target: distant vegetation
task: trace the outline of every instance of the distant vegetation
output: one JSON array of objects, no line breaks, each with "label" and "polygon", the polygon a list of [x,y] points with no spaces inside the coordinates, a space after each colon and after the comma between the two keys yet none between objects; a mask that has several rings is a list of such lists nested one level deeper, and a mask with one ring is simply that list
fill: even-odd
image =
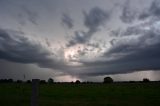
[{"label": "distant vegetation", "polygon": [[[81,82],[80,80],[76,80],[75,82],[71,81],[72,82],[55,82],[53,78],[48,78],[47,82],[46,80],[40,80],[40,82],[38,83],[43,84],[48,84],[63,83],[78,84],[87,84],[102,83],[106,84],[113,83],[143,83],[156,82],[160,82],[160,81],[150,81],[150,79],[148,78],[144,78],[140,81],[117,81],[119,82],[114,81],[111,77],[107,76],[108,77],[104,77],[103,82],[99,82],[85,81]],[[6,79],[0,79],[0,83],[32,83],[32,80],[24,80],[26,81],[20,80]]]},{"label": "distant vegetation", "polygon": [[[40,84],[45,84],[49,83],[47,84],[60,83],[66,83],[75,84],[73,83],[78,84],[82,83],[85,84],[89,84],[96,83],[98,82],[96,82],[86,81],[82,82],[79,80],[74,81],[76,82],[71,81],[73,82],[55,82],[53,78],[49,78],[46,82],[46,80],[40,80]],[[33,81],[29,80],[24,81],[22,80],[18,80],[14,81],[13,79],[0,79],[0,83],[30,83]],[[151,81],[147,78],[143,78],[143,80],[141,81],[121,81],[121,82],[136,83],[136,82],[139,83],[139,82],[144,83],[153,82],[153,81]],[[111,77],[106,77],[103,79],[103,83],[118,83],[111,78]],[[155,81],[154,82],[158,82],[159,81]],[[99,81],[98,84],[99,83],[100,83]]]},{"label": "distant vegetation", "polygon": [[110,77],[105,77],[104,79],[104,83],[113,83],[113,79]]},{"label": "distant vegetation", "polygon": [[76,84],[80,84],[81,82],[78,80],[75,81]]},{"label": "distant vegetation", "polygon": [[149,82],[151,81],[147,78],[145,78],[144,77],[143,82]]},{"label": "distant vegetation", "polygon": [[54,83],[54,81],[51,77],[50,79],[49,77],[48,82],[50,84]]}]

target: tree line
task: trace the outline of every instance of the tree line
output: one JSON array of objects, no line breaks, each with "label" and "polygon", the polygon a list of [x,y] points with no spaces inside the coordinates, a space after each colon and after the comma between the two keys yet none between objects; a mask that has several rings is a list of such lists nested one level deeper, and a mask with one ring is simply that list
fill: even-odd
[{"label": "tree line", "polygon": [[[0,79],[0,83],[29,83],[33,82],[31,80],[21,81],[23,80],[18,80],[14,81],[13,79]],[[40,83],[42,84],[46,84],[49,83],[47,84],[58,83],[66,83],[64,82],[54,82],[54,79],[50,78],[46,81],[47,80],[40,80]],[[103,83],[112,83],[115,81],[110,77],[106,77],[103,79]],[[73,83],[77,84],[84,83],[84,84],[91,83],[96,83],[94,82],[88,82],[90,81],[84,82],[79,81],[81,80],[76,80],[75,82],[71,81],[73,82],[69,82],[73,84]],[[144,79],[140,82],[146,82],[144,83],[149,82],[151,81],[147,78],[142,78]],[[132,83],[133,83],[138,81],[129,81],[127,82]]]}]

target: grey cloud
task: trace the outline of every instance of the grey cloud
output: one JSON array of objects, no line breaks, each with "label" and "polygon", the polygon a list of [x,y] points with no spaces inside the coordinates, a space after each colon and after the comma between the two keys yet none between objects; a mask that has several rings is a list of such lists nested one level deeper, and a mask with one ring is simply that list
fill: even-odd
[{"label": "grey cloud", "polygon": [[93,7],[95,8],[92,8],[88,14],[85,12],[83,12],[85,17],[84,24],[88,29],[89,27],[89,30],[97,30],[98,27],[104,24],[105,21],[109,19],[109,13],[108,12],[101,9],[97,7]]},{"label": "grey cloud", "polygon": [[142,31],[138,28],[134,26],[130,26],[125,29],[117,29],[110,31],[110,32],[109,36],[113,37],[117,37],[128,36],[136,34],[134,35],[136,35]]},{"label": "grey cloud", "polygon": [[86,71],[85,74],[86,75],[93,76],[109,74],[129,73],[136,71],[151,70],[160,70],[160,33],[159,35],[160,30],[156,29],[155,29],[151,27],[149,30],[141,31],[142,32],[137,34],[141,34],[137,37],[139,38],[130,38],[129,39],[130,35],[127,36],[129,37],[125,39],[121,38],[114,43],[110,49],[106,51],[102,57],[102,59],[93,61],[81,61],[84,65],[85,66],[81,68]]},{"label": "grey cloud", "polygon": [[130,26],[126,28],[126,30],[120,33],[120,36],[129,36],[134,35],[135,36],[143,33],[144,32],[145,34],[146,30],[142,29],[142,28],[141,24],[140,26]]},{"label": "grey cloud", "polygon": [[[153,27],[153,23],[157,21],[155,20],[153,21],[151,21],[139,24],[135,25],[128,26],[126,29],[119,29],[113,30],[110,32],[110,36],[115,37],[123,37],[127,36],[125,37],[130,36],[142,36],[140,35],[144,33],[148,33],[148,31],[147,27],[150,28],[147,26],[151,25],[150,26],[152,25]],[[145,28],[146,26],[146,30]]]},{"label": "grey cloud", "polygon": [[28,21],[33,24],[36,25],[38,25],[38,17],[39,17],[38,13],[33,10],[32,10],[25,6],[23,6],[22,8],[21,6],[22,13],[19,13],[18,15],[18,19],[20,20],[18,20],[21,25],[24,26],[27,22]]},{"label": "grey cloud", "polygon": [[116,59],[116,60],[101,62],[96,62],[93,64],[90,63],[90,66],[94,66],[94,70],[99,70],[97,71],[93,71],[92,69],[92,73],[88,73],[90,76],[90,74],[93,75],[93,74],[96,75],[115,74],[126,73],[135,72],[133,71],[154,70],[159,70],[160,68],[160,55],[159,57],[160,50],[159,48],[160,44],[159,44],[146,48],[142,49],[132,54],[124,56],[123,58]]},{"label": "grey cloud", "polygon": [[122,58],[120,58],[116,60],[111,61],[97,62],[91,64],[91,63],[86,66],[88,71],[84,74],[91,76],[89,75],[94,76],[101,75],[112,74],[129,73],[136,71],[151,70],[159,70],[160,68],[160,59],[159,52],[160,54],[159,47],[160,45],[157,45],[157,46],[144,49],[140,51],[133,54],[128,55]]},{"label": "grey cloud", "polygon": [[115,44],[116,40],[117,39],[112,39],[110,42],[111,45],[113,46]]},{"label": "grey cloud", "polygon": [[121,31],[121,29],[119,28],[115,30],[113,30],[110,32],[110,36],[117,37],[120,35]]},{"label": "grey cloud", "polygon": [[0,29],[0,59],[6,60],[14,62],[22,63],[27,64],[36,64],[41,67],[51,68],[58,69],[63,65],[63,61],[60,61],[56,59],[53,55],[53,53],[48,50],[39,43],[37,41],[37,43],[31,40],[27,37],[23,36],[24,34],[24,33],[16,31]]},{"label": "grey cloud", "polygon": [[84,16],[84,24],[88,29],[88,31],[87,32],[81,31],[75,31],[75,35],[69,42],[68,46],[73,46],[80,43],[81,44],[88,42],[90,39],[94,34],[95,33],[97,32],[99,27],[105,24],[105,22],[109,20],[110,14],[109,12],[105,11],[98,7],[96,7],[92,8],[89,12],[90,13],[85,12],[85,11],[83,12]]},{"label": "grey cloud", "polygon": [[[159,70],[160,68],[160,38],[159,31],[157,32],[156,30],[152,29],[147,32],[142,32],[140,37],[138,41],[134,42],[125,42],[122,40],[118,42],[124,42],[122,43],[114,43],[113,47],[103,55],[102,60],[85,61],[81,60],[74,60],[75,62],[82,63],[82,65],[78,66],[74,66],[67,65],[61,61],[59,61],[51,57],[52,54],[41,45],[30,41],[29,39],[23,36],[19,36],[18,34],[24,35],[23,34],[23,33],[16,32],[12,32],[1,29],[0,32],[0,59],[2,59],[14,62],[23,63],[27,63],[36,64],[40,66],[40,67],[44,67],[54,69],[59,69],[63,72],[65,72],[71,75],[80,77],[80,78],[84,76],[93,76],[111,74],[127,73],[136,71],[145,70]],[[81,56],[85,55],[88,50],[83,50],[85,51],[78,51],[78,52]],[[100,46],[91,44],[95,47],[100,48],[98,47]]]},{"label": "grey cloud", "polygon": [[160,1],[158,0],[154,0],[151,4],[149,8],[145,10],[139,15],[139,19],[141,20],[145,19],[149,17],[158,17],[159,19],[160,15]]},{"label": "grey cloud", "polygon": [[[159,42],[160,42],[160,38],[159,34],[160,30],[156,31],[158,30],[154,28],[150,28],[149,30],[142,29],[134,32],[135,27],[136,29],[137,27],[138,26],[132,27],[131,27],[133,30],[134,31],[123,32],[128,34],[124,37],[128,37],[127,38],[120,40],[119,41],[119,42],[110,49],[108,53],[109,54],[121,53],[124,52],[124,53],[137,51],[145,47],[147,48],[149,46],[153,44],[155,44]],[[131,34],[132,35],[136,36],[138,37],[133,38],[131,37],[130,39]],[[129,26],[128,28],[130,28]],[[139,36],[137,36],[138,34]]]},{"label": "grey cloud", "polygon": [[86,32],[82,31],[75,31],[75,34],[74,35],[76,36],[72,37],[72,38],[69,42],[69,44],[67,44],[68,47],[73,46],[77,44],[83,44],[89,41],[92,36],[95,32],[91,31]]},{"label": "grey cloud", "polygon": [[47,46],[50,47],[51,47],[51,43],[49,41],[47,37],[45,40]]},{"label": "grey cloud", "polygon": [[95,42],[96,43],[87,43],[84,48],[78,51],[80,53],[77,53],[81,56],[86,55],[88,55],[88,53],[93,53],[95,50],[96,49],[100,51],[101,51],[102,47],[101,48],[100,44]]},{"label": "grey cloud", "polygon": [[62,19],[62,24],[66,25],[69,29],[73,28],[74,25],[73,24],[74,22],[72,18],[67,14],[63,14]]},{"label": "grey cloud", "polygon": [[142,20],[147,18],[151,15],[147,12],[144,12],[139,15],[139,19]]},{"label": "grey cloud", "polygon": [[100,44],[98,43],[88,43],[87,45],[92,47],[95,48],[100,48]]},{"label": "grey cloud", "polygon": [[123,21],[121,22],[128,23],[132,23],[136,18],[137,13],[130,7],[130,0],[126,0],[126,3],[125,1],[124,6],[122,10],[122,15],[121,13],[120,19]]},{"label": "grey cloud", "polygon": [[154,0],[152,3],[151,7],[150,8],[150,12],[154,15],[159,17],[160,15],[160,1],[158,0]]}]

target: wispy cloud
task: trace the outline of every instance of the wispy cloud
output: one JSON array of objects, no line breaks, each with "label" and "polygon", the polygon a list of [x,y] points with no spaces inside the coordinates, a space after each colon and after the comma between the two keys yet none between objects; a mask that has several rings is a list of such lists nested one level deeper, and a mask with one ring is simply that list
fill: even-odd
[{"label": "wispy cloud", "polygon": [[133,10],[130,6],[130,0],[126,0],[126,2],[124,4],[120,18],[122,21],[122,22],[127,23],[132,23],[135,19],[137,14],[135,10]]},{"label": "wispy cloud", "polygon": [[69,29],[73,28],[74,24],[73,25],[74,22],[72,18],[70,17],[71,16],[67,14],[63,14],[62,19],[62,24],[68,27]]},{"label": "wispy cloud", "polygon": [[150,17],[154,17],[159,18],[160,16],[160,1],[158,0],[153,0],[149,8],[146,9],[140,14],[139,19],[142,20],[143,20]]},{"label": "wispy cloud", "polygon": [[96,7],[92,8],[89,12],[90,13],[88,13],[84,11],[83,10],[84,18],[84,24],[88,29],[88,31],[87,32],[83,31],[75,31],[75,35],[69,42],[68,46],[72,46],[78,44],[82,44],[88,42],[93,35],[97,32],[99,27],[104,25],[106,21],[108,21],[110,17],[110,13],[108,11],[102,10],[102,9],[98,7]]},{"label": "wispy cloud", "polygon": [[39,16],[37,12],[34,11],[36,10],[33,10],[30,8],[26,6],[20,6],[21,10],[21,11],[19,14],[18,12],[17,19],[20,25],[25,26],[28,22],[32,24],[37,26],[38,24],[38,18]]}]

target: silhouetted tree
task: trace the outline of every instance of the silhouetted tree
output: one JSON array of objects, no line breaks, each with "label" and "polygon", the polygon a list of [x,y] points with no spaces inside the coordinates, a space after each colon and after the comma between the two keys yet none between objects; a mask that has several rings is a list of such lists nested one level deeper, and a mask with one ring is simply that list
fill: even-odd
[{"label": "silhouetted tree", "polygon": [[76,84],[80,84],[81,82],[78,80],[75,81]]},{"label": "silhouetted tree", "polygon": [[54,80],[51,78],[49,78],[48,81],[49,84],[54,83]]},{"label": "silhouetted tree", "polygon": [[143,82],[149,82],[151,81],[147,78],[143,78]]},{"label": "silhouetted tree", "polygon": [[104,83],[113,83],[113,79],[110,77],[105,77],[104,79]]},{"label": "silhouetted tree", "polygon": [[8,79],[9,84],[10,83],[13,83],[13,79]]},{"label": "silhouetted tree", "polygon": [[72,81],[69,83],[73,84],[75,82]]},{"label": "silhouetted tree", "polygon": [[7,79],[1,79],[0,82],[3,83],[7,83]]},{"label": "silhouetted tree", "polygon": [[0,79],[0,83],[13,83],[13,79]]}]

